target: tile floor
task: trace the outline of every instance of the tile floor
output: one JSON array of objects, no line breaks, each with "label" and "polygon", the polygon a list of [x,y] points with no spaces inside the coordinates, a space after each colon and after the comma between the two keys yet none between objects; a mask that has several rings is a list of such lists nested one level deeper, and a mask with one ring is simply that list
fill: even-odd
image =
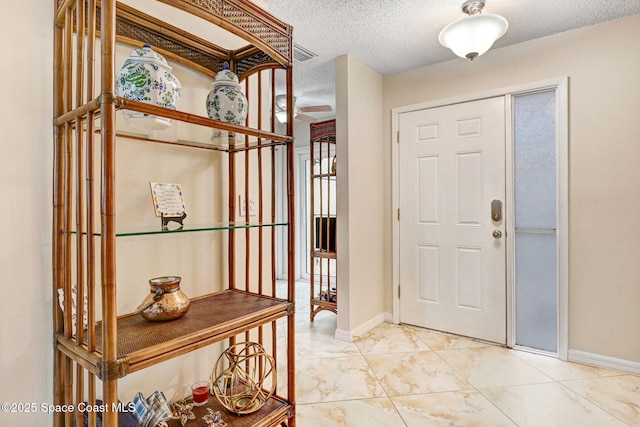
[{"label": "tile floor", "polygon": [[314,323],[309,323],[308,285],[300,282],[297,289],[296,342],[297,370],[297,426],[302,427],[376,427],[381,426],[403,427],[451,426],[498,427],[504,426],[573,427],[640,426],[640,376],[560,361],[554,358],[504,348],[468,339],[405,325],[382,324],[350,344],[335,340],[336,316],[328,311],[318,314]]}]

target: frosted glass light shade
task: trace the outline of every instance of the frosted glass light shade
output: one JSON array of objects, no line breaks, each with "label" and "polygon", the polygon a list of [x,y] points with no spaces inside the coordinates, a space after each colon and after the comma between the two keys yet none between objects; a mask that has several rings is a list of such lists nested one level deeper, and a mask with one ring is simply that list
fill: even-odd
[{"label": "frosted glass light shade", "polygon": [[276,118],[279,122],[284,124],[285,123],[287,122],[287,112],[285,111],[277,111],[275,114]]},{"label": "frosted glass light shade", "polygon": [[504,17],[493,14],[477,14],[467,16],[453,22],[446,26],[439,34],[439,42],[445,47],[449,48],[458,56],[472,60],[489,50],[495,41],[504,35],[508,28],[508,22]]}]

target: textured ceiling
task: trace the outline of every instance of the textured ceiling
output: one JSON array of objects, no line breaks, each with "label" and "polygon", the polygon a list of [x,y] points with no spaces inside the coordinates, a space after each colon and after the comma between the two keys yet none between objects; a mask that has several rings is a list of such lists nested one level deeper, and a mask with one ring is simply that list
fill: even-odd
[{"label": "textured ceiling", "polygon": [[[274,15],[294,26],[294,43],[317,54],[314,59],[294,65],[294,85],[298,107],[319,104],[329,104],[335,107],[334,80],[334,58],[348,53],[384,76],[456,58],[452,52],[439,44],[438,35],[442,28],[451,22],[464,16],[461,7],[463,0],[267,0],[268,8]],[[493,49],[629,15],[640,13],[640,0],[531,0],[527,1],[507,0],[486,0],[484,12],[505,16],[509,23],[509,28],[506,34],[494,44]],[[314,114],[319,119],[328,115]]]}]

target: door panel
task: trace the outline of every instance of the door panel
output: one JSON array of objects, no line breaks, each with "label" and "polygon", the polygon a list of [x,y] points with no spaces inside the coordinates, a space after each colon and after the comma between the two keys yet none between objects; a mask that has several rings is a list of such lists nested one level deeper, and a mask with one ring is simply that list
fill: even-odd
[{"label": "door panel", "polygon": [[505,110],[503,97],[399,114],[400,144],[399,148],[400,258],[400,318],[402,322],[500,343],[506,343],[506,305],[505,242],[503,237],[494,238],[492,234],[496,230],[504,234],[504,220],[493,221],[491,217],[491,200],[505,201]]}]

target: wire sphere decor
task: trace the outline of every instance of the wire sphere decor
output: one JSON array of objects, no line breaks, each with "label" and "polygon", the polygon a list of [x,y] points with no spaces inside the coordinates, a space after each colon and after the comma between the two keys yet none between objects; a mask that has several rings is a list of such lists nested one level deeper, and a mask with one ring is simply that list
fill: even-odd
[{"label": "wire sphere decor", "polygon": [[264,349],[259,343],[251,342],[243,342],[232,345],[220,355],[214,366],[212,375],[214,396],[225,408],[234,413],[240,415],[253,413],[261,408],[275,392],[277,380],[275,361],[273,357],[266,353]]}]

